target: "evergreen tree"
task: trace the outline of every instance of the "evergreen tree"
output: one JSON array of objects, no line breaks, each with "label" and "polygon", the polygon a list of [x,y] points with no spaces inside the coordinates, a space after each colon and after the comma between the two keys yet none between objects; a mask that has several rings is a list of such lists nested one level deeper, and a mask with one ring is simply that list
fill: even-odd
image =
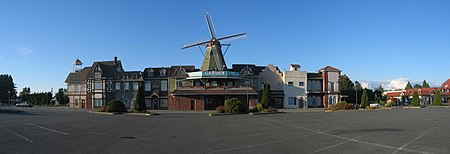
[{"label": "evergreen tree", "polygon": [[354,85],[348,76],[344,74],[344,75],[339,76],[339,87],[341,92],[343,91],[352,90],[354,89]]},{"label": "evergreen tree", "polygon": [[413,88],[411,84],[410,83],[409,81],[406,85],[405,90],[412,89]]},{"label": "evergreen tree", "polygon": [[369,101],[368,96],[366,89],[364,89],[361,97],[361,108],[365,108],[369,105]]},{"label": "evergreen tree", "polygon": [[355,81],[355,89],[358,90],[362,90],[362,88],[361,84],[357,81]]},{"label": "evergreen tree", "polygon": [[136,94],[136,99],[133,105],[135,111],[138,112],[145,112],[146,110],[145,101],[144,90],[142,85],[138,87],[138,90]]},{"label": "evergreen tree", "polygon": [[419,106],[420,104],[419,95],[418,97],[418,92],[416,91],[414,91],[413,97],[411,102],[411,106]]},{"label": "evergreen tree", "polygon": [[264,86],[263,94],[262,95],[261,102],[265,108],[268,108],[270,105],[271,96],[270,89],[270,84],[265,83]]},{"label": "evergreen tree", "polygon": [[419,84],[415,84],[414,87],[415,88],[421,88],[423,87]]},{"label": "evergreen tree", "polygon": [[16,90],[15,83],[14,85],[13,79],[11,75],[3,74],[1,75],[0,76],[0,101],[7,102],[8,102],[9,99],[13,99],[15,98],[17,93]]},{"label": "evergreen tree", "polygon": [[430,86],[426,81],[425,79],[422,84],[422,88],[430,88]]},{"label": "evergreen tree", "polygon": [[433,101],[433,105],[438,106],[442,106],[442,97],[439,90],[436,90],[435,93]]}]

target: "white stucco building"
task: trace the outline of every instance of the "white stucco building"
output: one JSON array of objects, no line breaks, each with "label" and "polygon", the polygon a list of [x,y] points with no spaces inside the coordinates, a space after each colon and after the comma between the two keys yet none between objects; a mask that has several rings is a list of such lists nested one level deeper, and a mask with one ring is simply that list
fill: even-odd
[{"label": "white stucco building", "polygon": [[283,74],[283,79],[284,85],[283,83],[284,99],[284,108],[306,108],[308,107],[307,100],[307,72],[305,71],[301,71],[300,69],[300,65],[298,64],[291,64],[290,67],[289,71],[285,71]]}]

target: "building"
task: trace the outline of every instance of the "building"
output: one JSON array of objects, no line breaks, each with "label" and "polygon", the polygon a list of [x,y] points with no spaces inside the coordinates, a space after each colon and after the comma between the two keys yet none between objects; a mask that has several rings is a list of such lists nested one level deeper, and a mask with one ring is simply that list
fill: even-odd
[{"label": "building", "polygon": [[326,66],[315,73],[307,73],[307,80],[308,102],[308,106],[313,107],[322,107],[327,108],[331,105],[336,104],[340,99],[339,82],[339,77],[341,73],[341,70],[335,68],[330,66]]},{"label": "building", "polygon": [[284,83],[283,86],[284,96],[285,94],[284,101],[284,108],[306,108],[308,107],[307,98],[308,97],[307,88],[308,84],[307,83],[307,74],[309,74],[305,71],[300,71],[300,65],[298,64],[291,64],[290,67],[289,71],[285,71],[282,78]]},{"label": "building", "polygon": [[450,79],[449,79],[443,83],[441,87],[429,88],[415,88],[406,90],[398,91],[393,91],[385,92],[384,94],[390,102],[394,102],[398,105],[409,105],[412,99],[413,95],[415,91],[417,92],[420,100],[420,105],[423,106],[433,105],[433,101],[436,91],[439,91],[442,97],[443,104],[444,103],[449,103],[450,94],[449,87],[450,83]]},{"label": "building", "polygon": [[[69,99],[69,106],[73,108],[98,108],[104,106],[111,100],[121,100],[128,109],[132,108],[139,87],[144,86],[145,102],[147,109],[160,110],[212,110],[219,106],[225,105],[225,101],[230,98],[239,98],[246,109],[252,109],[259,101],[265,83],[271,85],[272,106],[278,108],[326,107],[330,104],[334,104],[340,99],[337,81],[341,70],[328,66],[315,73],[309,73],[300,70],[300,65],[292,64],[289,71],[281,72],[279,68],[271,64],[264,66],[257,66],[253,64],[233,64],[231,68],[217,70],[215,63],[213,58],[205,58],[202,67],[198,70],[193,65],[162,67],[149,67],[141,71],[125,71],[122,66],[122,62],[115,57],[113,61],[103,61],[95,62],[89,67],[82,67],[82,62],[78,59],[74,61],[74,70],[66,77],[67,89],[67,95]],[[330,102],[325,104],[321,102]]]}]

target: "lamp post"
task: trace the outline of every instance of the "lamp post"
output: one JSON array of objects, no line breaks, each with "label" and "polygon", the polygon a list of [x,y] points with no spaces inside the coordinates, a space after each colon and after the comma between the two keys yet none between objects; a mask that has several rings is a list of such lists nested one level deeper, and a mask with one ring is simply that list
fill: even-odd
[{"label": "lamp post", "polygon": [[356,85],[356,83],[354,87],[356,93],[356,97],[355,95],[356,102],[354,103],[356,103],[356,107],[360,107],[358,105],[358,89]]},{"label": "lamp post", "polygon": [[430,94],[430,104],[433,104],[433,107],[435,105],[433,101],[434,101],[434,95],[435,95],[433,90]]},{"label": "lamp post", "polygon": [[11,92],[12,91],[8,90],[8,104],[10,110],[11,108]]},{"label": "lamp post", "polygon": [[250,107],[249,100],[249,82],[251,82],[247,79],[245,80],[246,90],[246,97],[247,105],[249,105]]}]

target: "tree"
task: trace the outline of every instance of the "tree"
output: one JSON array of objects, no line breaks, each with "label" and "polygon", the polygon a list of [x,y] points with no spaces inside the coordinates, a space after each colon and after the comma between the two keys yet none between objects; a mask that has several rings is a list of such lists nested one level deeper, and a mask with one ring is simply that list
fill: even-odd
[{"label": "tree", "polygon": [[355,89],[358,90],[362,90],[362,88],[361,84],[357,81],[355,81]]},{"label": "tree", "polygon": [[[55,94],[55,98],[59,103],[60,105],[64,105],[68,103],[69,103],[68,95],[67,97],[65,93],[66,91],[66,89],[60,88],[59,90],[58,88],[58,92]],[[22,95],[23,90],[21,93],[21,97]]]},{"label": "tree", "polygon": [[415,88],[421,88],[423,87],[419,84],[415,84],[414,87]]},{"label": "tree", "polygon": [[439,90],[436,90],[435,93],[433,101],[433,105],[438,106],[442,106],[442,97]]},{"label": "tree", "polygon": [[31,94],[31,91],[29,87],[24,87],[22,91],[20,92],[20,96],[28,95]]},{"label": "tree", "polygon": [[366,108],[369,104],[368,96],[367,91],[368,90],[364,89],[361,97],[361,106],[362,108]]},{"label": "tree", "polygon": [[418,97],[418,92],[416,91],[414,91],[413,97],[411,102],[411,106],[419,106],[420,104],[419,95]]},{"label": "tree", "polygon": [[412,89],[413,88],[411,84],[410,83],[409,81],[406,85],[405,90]]},{"label": "tree", "polygon": [[145,102],[144,89],[142,85],[138,87],[138,90],[136,94],[136,101],[134,103],[134,111],[139,112],[145,112],[146,110]]},{"label": "tree", "polygon": [[384,91],[384,87],[383,89],[382,85],[380,85],[374,89],[376,90],[374,91],[380,91],[382,94]]},{"label": "tree", "polygon": [[262,95],[261,102],[265,108],[268,108],[270,105],[271,95],[270,88],[270,84],[265,83],[264,86],[263,94]]},{"label": "tree", "polygon": [[425,79],[422,84],[422,88],[430,88],[430,86],[426,81]]},{"label": "tree", "polygon": [[354,89],[354,85],[348,76],[344,74],[344,75],[339,76],[339,87],[341,92],[343,91],[352,90]]},{"label": "tree", "polygon": [[7,74],[4,74],[0,75],[0,101],[7,102],[10,100],[15,98],[17,93],[16,90],[15,84],[14,84],[12,76]]}]

